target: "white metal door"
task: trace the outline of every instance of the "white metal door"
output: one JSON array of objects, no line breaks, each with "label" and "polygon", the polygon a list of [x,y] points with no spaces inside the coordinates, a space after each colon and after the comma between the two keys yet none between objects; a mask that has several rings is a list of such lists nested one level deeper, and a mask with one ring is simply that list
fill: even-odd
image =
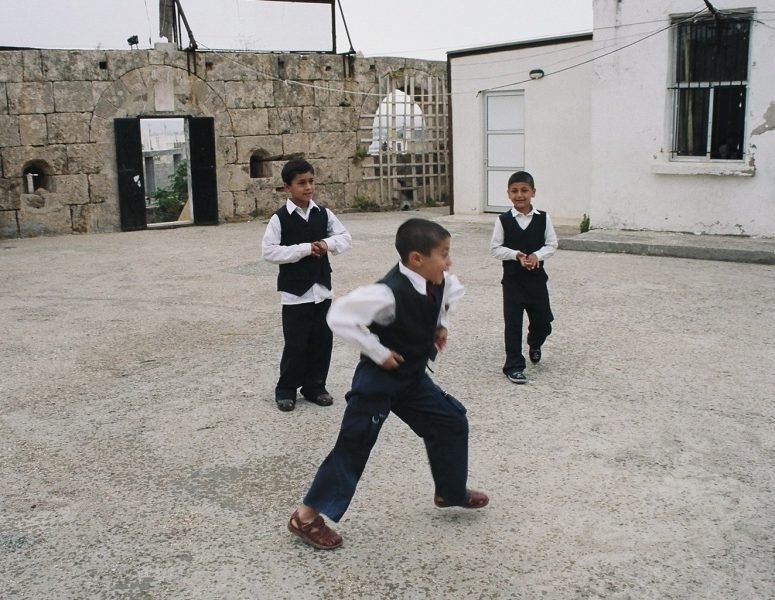
[{"label": "white metal door", "polygon": [[489,92],[485,98],[485,132],[484,149],[485,195],[485,211],[501,212],[512,206],[506,194],[508,178],[513,172],[524,169],[524,91]]}]

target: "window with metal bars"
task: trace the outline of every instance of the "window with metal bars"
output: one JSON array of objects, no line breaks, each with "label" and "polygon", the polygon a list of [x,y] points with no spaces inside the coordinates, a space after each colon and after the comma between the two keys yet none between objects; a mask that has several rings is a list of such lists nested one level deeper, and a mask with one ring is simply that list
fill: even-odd
[{"label": "window with metal bars", "polygon": [[723,160],[742,160],[744,153],[745,115],[748,80],[749,46],[751,15],[725,15],[719,12],[716,17],[680,22],[676,25],[675,68],[674,83],[671,87],[674,97],[674,130],[672,155],[679,157],[700,157]]}]

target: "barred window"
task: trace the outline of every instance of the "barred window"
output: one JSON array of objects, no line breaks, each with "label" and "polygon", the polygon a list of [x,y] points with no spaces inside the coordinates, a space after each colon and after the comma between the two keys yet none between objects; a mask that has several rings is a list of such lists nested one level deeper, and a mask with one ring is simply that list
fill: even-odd
[{"label": "barred window", "polygon": [[674,95],[674,124],[673,155],[726,160],[739,160],[743,158],[746,102],[748,81],[749,45],[751,16],[727,15],[720,13],[714,18],[705,18],[679,23],[676,28],[675,67],[675,81],[671,88]]}]

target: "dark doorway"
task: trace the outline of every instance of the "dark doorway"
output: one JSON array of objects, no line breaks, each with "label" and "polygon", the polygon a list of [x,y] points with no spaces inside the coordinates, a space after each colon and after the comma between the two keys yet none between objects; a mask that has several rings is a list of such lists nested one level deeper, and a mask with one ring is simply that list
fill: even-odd
[{"label": "dark doorway", "polygon": [[[114,122],[115,130],[119,201],[122,231],[127,231],[157,227],[179,226],[189,224],[218,224],[218,204],[215,153],[214,120],[208,117],[170,118],[117,118]],[[153,154],[146,156],[144,150],[152,148],[153,144],[145,140],[141,128],[141,120],[143,124],[155,121],[161,123],[148,129],[163,130],[166,123],[168,133],[174,129],[176,140],[170,152],[172,163],[170,180],[163,189],[158,184],[166,185],[156,175]],[[160,194],[168,199],[180,197],[180,202],[167,214],[159,216],[157,208]],[[181,138],[187,142],[181,145]],[[176,170],[180,177],[175,177]]]}]

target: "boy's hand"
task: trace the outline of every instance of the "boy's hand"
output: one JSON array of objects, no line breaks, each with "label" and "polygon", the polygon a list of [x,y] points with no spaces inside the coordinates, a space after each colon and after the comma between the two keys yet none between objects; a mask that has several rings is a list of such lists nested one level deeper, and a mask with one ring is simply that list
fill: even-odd
[{"label": "boy's hand", "polygon": [[440,351],[444,349],[447,343],[448,339],[448,332],[447,328],[442,326],[437,326],[435,334],[434,341],[436,348]]},{"label": "boy's hand", "polygon": [[322,240],[316,241],[311,244],[312,255],[316,257],[320,257],[326,254],[328,250],[328,247],[326,242]]},{"label": "boy's hand", "polygon": [[539,266],[539,260],[535,253],[527,255],[520,251],[517,251],[516,256],[520,263],[525,269],[529,270],[533,270]]},{"label": "boy's hand", "polygon": [[402,356],[394,351],[391,351],[391,356],[386,360],[382,363],[381,367],[386,370],[393,370],[397,369],[404,360]]}]

